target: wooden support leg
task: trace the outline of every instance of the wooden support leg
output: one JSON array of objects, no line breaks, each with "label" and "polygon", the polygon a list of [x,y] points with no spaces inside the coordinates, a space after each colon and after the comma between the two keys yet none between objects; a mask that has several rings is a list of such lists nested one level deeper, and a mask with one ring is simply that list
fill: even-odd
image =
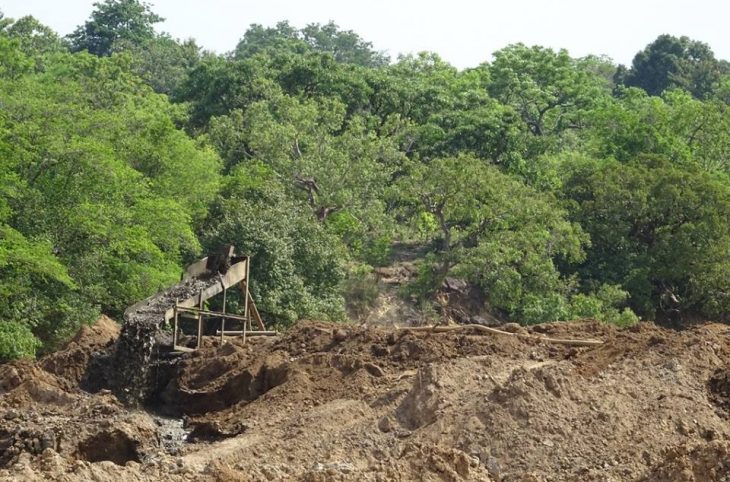
[{"label": "wooden support leg", "polygon": [[[266,330],[262,319],[258,311],[255,303],[252,297],[249,292],[248,296],[249,298],[249,308],[250,314],[256,322],[260,330]],[[249,321],[250,324],[250,318]]]},{"label": "wooden support leg", "polygon": [[[199,349],[202,344],[202,336],[203,328],[202,324],[203,316],[200,312],[197,318],[198,322],[197,341],[197,348]],[[203,304],[203,293],[201,289],[199,296],[199,309],[202,310]]]},{"label": "wooden support leg", "polygon": [[[224,315],[221,319],[221,346],[224,342],[225,323],[226,319]],[[223,302],[222,313],[225,314],[226,312],[226,297],[227,293],[225,288],[224,287],[223,294]]]},{"label": "wooden support leg", "polygon": [[178,342],[178,307],[179,299],[176,299],[175,304],[174,310],[173,343],[173,350],[177,348]]}]

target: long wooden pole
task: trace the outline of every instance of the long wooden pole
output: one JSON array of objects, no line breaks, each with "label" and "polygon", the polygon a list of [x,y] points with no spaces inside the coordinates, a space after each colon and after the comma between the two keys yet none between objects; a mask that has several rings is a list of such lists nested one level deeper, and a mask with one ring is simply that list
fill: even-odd
[{"label": "long wooden pole", "polygon": [[520,333],[512,333],[476,324],[467,324],[469,325],[445,326],[402,327],[397,329],[407,331],[440,333],[454,331],[460,331],[466,329],[474,329],[478,331],[505,336],[509,336],[545,342],[547,343],[571,346],[600,346],[605,342],[598,340],[585,340],[563,339],[557,339]]}]

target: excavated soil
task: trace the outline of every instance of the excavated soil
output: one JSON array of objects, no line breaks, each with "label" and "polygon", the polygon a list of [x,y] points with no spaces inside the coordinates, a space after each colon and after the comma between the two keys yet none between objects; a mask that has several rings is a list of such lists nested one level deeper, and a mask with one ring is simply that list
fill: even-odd
[{"label": "excavated soil", "polygon": [[235,339],[223,345],[210,338],[202,350],[180,357],[173,372],[158,382],[153,405],[135,411],[124,407],[110,390],[84,391],[105,384],[86,369],[116,336],[111,320],[105,320],[78,336],[65,350],[36,362],[18,362],[0,366],[0,480],[117,481],[121,480],[294,481],[469,481],[540,482],[555,481],[730,482],[730,326],[708,323],[677,332],[647,323],[621,330],[592,321],[541,325],[528,329],[533,334],[555,338],[598,339],[605,342],[598,347],[573,347],[461,329],[443,333],[402,331],[391,327],[301,322],[276,338]]}]

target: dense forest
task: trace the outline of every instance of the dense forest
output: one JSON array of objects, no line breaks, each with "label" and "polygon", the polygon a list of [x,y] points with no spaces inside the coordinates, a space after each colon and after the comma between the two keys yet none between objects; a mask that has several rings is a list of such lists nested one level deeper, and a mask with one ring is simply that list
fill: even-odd
[{"label": "dense forest", "polygon": [[716,58],[708,45],[688,38],[663,35],[637,53],[631,66],[616,65],[605,57],[572,58],[567,51],[520,44],[505,46],[479,67],[458,71],[433,52],[390,58],[356,34],[329,23],[296,28],[284,21],[271,28],[252,24],[232,51],[222,56],[206,52],[192,40],[180,41],[154,29],[162,19],[138,0],[104,0],[74,32],[64,38],[31,17],[0,20],[0,360],[50,351],[102,312],[119,319],[125,307],[178,280],[183,266],[208,250],[229,242],[253,257],[254,295],[267,319],[284,325],[300,318],[346,319],[346,301],[372,302],[372,268],[389,264],[395,245],[421,246],[418,276],[407,288],[408,295],[427,303],[446,277],[462,278],[478,290],[494,316],[523,323],[590,317],[621,325],[678,314],[724,320],[730,311],[730,64]]}]

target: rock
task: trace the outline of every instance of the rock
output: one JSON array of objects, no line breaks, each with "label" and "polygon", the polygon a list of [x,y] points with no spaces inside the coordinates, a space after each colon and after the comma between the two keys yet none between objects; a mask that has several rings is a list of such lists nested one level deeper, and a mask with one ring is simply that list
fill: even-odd
[{"label": "rock", "polygon": [[347,333],[345,330],[341,329],[336,329],[338,330],[334,330],[333,335],[332,333],[333,340],[339,342],[343,341],[348,338],[347,337]]},{"label": "rock", "polygon": [[664,368],[671,371],[676,373],[682,369],[680,362],[675,358],[673,358],[662,366]]},{"label": "rock", "polygon": [[502,471],[501,467],[496,458],[490,455],[483,456],[483,454],[480,458],[484,463],[486,467],[489,474],[498,479],[499,479]]},{"label": "rock", "polygon": [[496,327],[502,323],[493,318],[489,319],[479,316],[473,316],[469,319],[469,323],[474,324],[490,327]]},{"label": "rock", "polygon": [[456,454],[454,463],[454,467],[457,474],[464,478],[468,478],[470,470],[470,459],[467,455],[462,452]]},{"label": "rock", "polygon": [[371,375],[375,377],[383,377],[385,374],[383,370],[378,366],[372,363],[368,363],[363,364],[363,368]]},{"label": "rock", "polygon": [[394,427],[393,426],[393,422],[390,417],[386,416],[385,416],[380,419],[378,423],[378,427],[382,432],[387,433],[392,431]]},{"label": "rock", "polygon": [[446,277],[442,285],[442,288],[447,291],[456,292],[462,292],[466,291],[468,285],[466,281],[462,279],[454,278],[450,277]]},{"label": "rock", "polygon": [[502,325],[501,328],[504,331],[512,333],[516,333],[523,332],[524,330],[519,324],[515,323],[511,322],[513,323],[507,323]]},{"label": "rock", "polygon": [[12,420],[18,417],[19,415],[20,414],[16,411],[12,409],[10,409],[5,413],[4,418],[7,420]]}]

